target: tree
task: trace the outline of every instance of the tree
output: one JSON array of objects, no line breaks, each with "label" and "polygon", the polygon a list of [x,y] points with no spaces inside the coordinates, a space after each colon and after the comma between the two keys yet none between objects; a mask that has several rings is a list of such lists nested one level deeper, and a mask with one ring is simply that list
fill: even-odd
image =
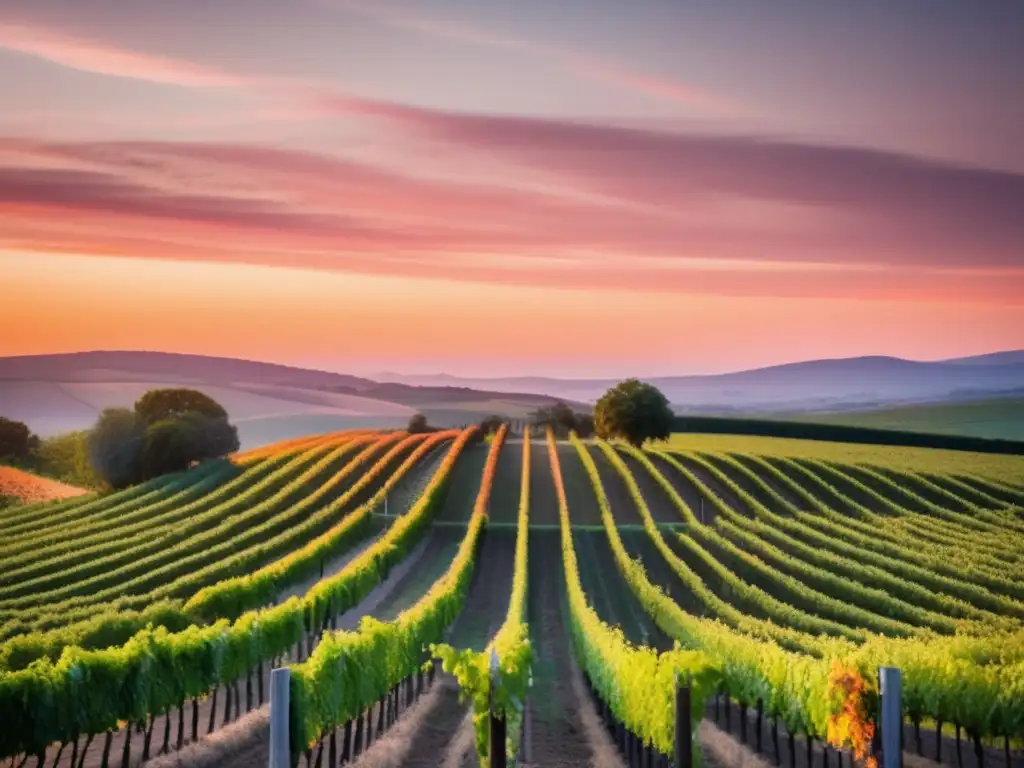
[{"label": "tree", "polygon": [[98,475],[91,460],[88,444],[88,431],[81,430],[55,435],[41,440],[39,446],[34,453],[35,463],[41,473],[83,488],[101,488],[104,484],[102,478]]},{"label": "tree", "polygon": [[194,463],[220,457],[239,449],[237,429],[229,423],[226,412],[223,407],[203,393],[186,389],[163,389],[146,392],[136,403],[134,409],[109,409],[103,413],[87,440],[92,463],[100,477],[115,489],[165,474],[185,470]]},{"label": "tree", "polygon": [[479,424],[479,430],[481,434],[486,435],[496,433],[506,421],[503,417],[496,415],[491,415],[484,418]]},{"label": "tree", "polygon": [[19,460],[28,458],[35,447],[38,443],[38,439],[24,423],[0,417],[0,459]]},{"label": "tree", "polygon": [[221,405],[205,394],[196,390],[184,388],[168,388],[147,391],[135,404],[135,413],[144,425],[148,426],[156,422],[166,419],[180,417],[188,413],[197,413],[212,419],[221,419],[226,421],[228,417],[227,413]]},{"label": "tree", "polygon": [[417,413],[410,418],[407,428],[407,432],[411,434],[418,434],[430,432],[432,430],[428,423],[425,415],[421,413]]},{"label": "tree", "polygon": [[558,435],[566,435],[572,430],[585,437],[593,433],[593,419],[590,415],[577,413],[572,407],[563,402],[557,402],[552,405],[538,408],[530,414],[529,419],[531,425],[544,428],[549,427]]},{"label": "tree", "polygon": [[188,420],[171,418],[158,421],[146,427],[141,456],[142,479],[147,479],[157,477],[164,474],[183,471],[189,468],[193,460],[199,438],[196,426]]},{"label": "tree", "polygon": [[587,438],[593,436],[595,429],[595,422],[593,414],[576,414],[576,418],[574,430],[580,438]]},{"label": "tree", "polygon": [[125,408],[108,408],[101,413],[96,424],[87,436],[86,441],[91,462],[99,477],[116,490],[141,481],[141,459],[145,429],[133,410]]},{"label": "tree", "polygon": [[595,406],[595,433],[602,438],[621,438],[638,448],[647,440],[666,440],[671,434],[675,417],[664,394],[654,386],[635,379],[630,379],[620,383],[605,393]]},{"label": "tree", "polygon": [[236,427],[229,423],[226,418],[212,418],[196,412],[190,412],[180,418],[192,428],[193,439],[192,448],[192,460],[197,461],[207,460],[225,456],[239,449],[240,443]]}]

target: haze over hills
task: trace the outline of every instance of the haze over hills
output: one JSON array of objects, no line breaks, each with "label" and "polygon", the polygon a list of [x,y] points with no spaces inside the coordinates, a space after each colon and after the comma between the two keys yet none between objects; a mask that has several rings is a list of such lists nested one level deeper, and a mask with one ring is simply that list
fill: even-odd
[{"label": "haze over hills", "polygon": [[[404,425],[412,414],[423,411],[435,425],[448,426],[470,422],[492,412],[520,419],[534,409],[560,399],[585,407],[616,383],[616,379],[564,379],[549,377],[466,378],[442,374],[434,376],[380,375],[378,379],[238,359],[149,352],[86,352],[82,353],[0,358],[0,414],[27,422],[40,435],[89,427],[103,407],[128,406],[149,387],[189,385],[202,389],[225,405],[237,424],[245,447],[309,432],[365,426],[395,427]],[[954,402],[1024,395],[1024,351],[1014,351],[934,362],[922,362],[882,356],[800,362],[726,374],[647,378],[666,393],[677,412],[720,414],[768,414],[783,415],[864,411],[907,404]]]},{"label": "haze over hills", "polygon": [[[971,399],[986,396],[1010,396],[1024,392],[1024,350],[935,362],[925,362],[878,356],[800,362],[723,374],[639,378],[657,385],[678,409],[701,412],[803,412],[821,410],[863,409],[885,405]],[[463,378],[442,374],[435,376],[402,376],[389,373],[390,380],[413,385],[486,387],[539,393],[592,402],[614,383],[615,379],[564,379],[540,377],[484,378]]]},{"label": "haze over hills", "polygon": [[90,427],[103,407],[130,407],[148,388],[186,386],[200,389],[224,405],[238,429],[243,449],[304,434],[362,427],[394,428],[404,426],[413,414],[422,411],[433,425],[450,426],[477,421],[486,414],[497,413],[520,419],[536,408],[554,402],[550,396],[486,391],[463,388],[414,387],[398,383],[382,383],[355,376],[237,359],[148,352],[87,352],[81,353],[0,358],[0,415],[24,422],[41,437]]},{"label": "haze over hills", "polygon": [[957,365],[1003,365],[1024,363],[1024,350],[1015,350],[952,359],[941,361],[942,362]]}]

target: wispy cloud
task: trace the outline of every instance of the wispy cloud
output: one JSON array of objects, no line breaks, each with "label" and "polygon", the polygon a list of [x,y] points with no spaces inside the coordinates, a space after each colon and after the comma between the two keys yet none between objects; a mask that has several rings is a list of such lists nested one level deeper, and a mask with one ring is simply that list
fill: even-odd
[{"label": "wispy cloud", "polygon": [[440,39],[521,53],[552,62],[579,77],[666,101],[700,109],[702,112],[727,113],[735,109],[725,98],[691,84],[633,69],[621,63],[565,47],[494,33],[470,24],[450,20],[432,19],[381,5],[348,0],[342,3],[321,0],[321,4],[328,4],[391,26],[417,32]]},{"label": "wispy cloud", "polygon": [[333,102],[340,112],[384,120],[411,135],[431,138],[454,151],[473,152],[529,167],[542,168],[583,189],[676,212],[680,216],[727,204],[719,223],[742,235],[743,213],[765,203],[765,215],[796,213],[780,227],[789,234],[787,258],[800,260],[826,253],[842,253],[845,260],[906,264],[1006,266],[1024,264],[1024,220],[1019,216],[1024,195],[1024,174],[958,166],[940,161],[869,149],[791,142],[747,136],[717,136],[661,132],[550,119],[457,113],[345,96]]},{"label": "wispy cloud", "polygon": [[122,49],[103,42],[75,37],[41,27],[16,24],[0,24],[0,48],[29,55],[80,71],[169,85],[195,87],[219,87],[243,85],[247,82],[245,78],[216,68],[178,59]]},{"label": "wispy cloud", "polygon": [[[827,177],[847,167],[838,161],[798,161],[803,151],[813,158],[847,150],[768,145],[770,162],[751,150],[765,151],[755,139],[723,147],[688,137],[707,151],[675,156],[687,144],[662,146],[645,135],[554,133],[545,140],[540,125],[524,135],[484,122],[487,129],[466,117],[429,117],[410,109],[360,102],[357,106],[458,146],[538,161],[524,149],[539,148],[543,162],[577,183],[606,187],[627,183],[631,198],[654,201],[660,211],[503,186],[413,176],[335,156],[265,146],[161,142],[43,143],[21,138],[0,142],[0,248],[265,264],[409,277],[441,277],[464,281],[740,296],[822,297],[1019,304],[1024,291],[1023,232],[995,216],[986,223],[1002,232],[1003,244],[978,229],[975,197],[1012,193],[1020,180],[992,178],[904,159],[857,156],[864,175],[841,196],[828,193]],[[918,173],[949,186],[947,202],[924,228]],[[967,227],[977,238],[972,249],[940,248],[939,237],[950,237],[951,227]],[[691,166],[693,187],[679,188],[672,180],[681,162]],[[631,179],[621,179],[625,166],[616,151],[644,163]],[[779,162],[796,182],[774,179]],[[752,164],[771,177],[767,183],[745,169]],[[954,216],[954,224],[942,227],[939,215]],[[890,170],[870,172],[872,161]]]}]

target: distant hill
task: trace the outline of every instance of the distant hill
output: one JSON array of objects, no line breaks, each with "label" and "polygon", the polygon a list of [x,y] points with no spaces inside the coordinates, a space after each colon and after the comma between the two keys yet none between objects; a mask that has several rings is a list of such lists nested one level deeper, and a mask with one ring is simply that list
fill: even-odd
[{"label": "distant hill", "polygon": [[1010,440],[1024,440],[1024,396],[1018,397],[989,398],[959,402],[935,403],[884,408],[858,412],[805,414],[794,418],[801,421],[883,429]]},{"label": "distant hill", "polygon": [[122,351],[92,351],[77,353],[8,357],[0,357],[0,381],[30,380],[72,382],[103,381],[114,375],[131,380],[159,379],[184,382],[227,383],[246,381],[307,388],[350,387],[354,390],[375,386],[376,382],[355,376],[231,358],[169,353]]},{"label": "distant hill", "polygon": [[[385,374],[372,378],[231,358],[145,352],[86,352],[82,353],[0,358],[0,414],[26,421],[39,435],[88,427],[104,406],[130,405],[140,393],[154,386],[191,385],[224,402],[248,446],[303,433],[361,426],[395,427],[404,425],[412,413],[422,412],[438,427],[474,422],[490,412],[521,419],[537,408],[562,399],[583,409],[616,383],[617,379],[562,379],[549,377],[463,378],[448,375],[416,376]],[[647,378],[664,391],[679,414],[789,417],[828,413],[834,418],[853,411],[875,411],[925,403],[936,404],[1024,396],[1024,351],[1009,351],[939,362],[922,362],[882,356],[809,361],[716,375]],[[915,415],[912,428],[928,428]],[[884,416],[864,417],[880,425]]]},{"label": "distant hill", "polygon": [[[923,362],[880,356],[801,362],[725,374],[644,378],[659,387],[679,411],[698,413],[770,413],[860,409],[890,405],[1009,395],[1024,388],[1024,351],[939,362]],[[616,379],[564,379],[537,377],[481,378],[460,378],[446,375],[402,377],[388,373],[395,380],[406,384],[462,386],[495,390],[511,389],[589,402],[594,402]]]},{"label": "distant hill", "polygon": [[83,353],[0,358],[0,415],[26,422],[32,430],[43,437],[90,427],[103,407],[130,407],[143,392],[156,387],[186,386],[200,389],[224,405],[238,429],[243,449],[304,434],[362,427],[396,428],[404,426],[415,412],[424,413],[432,424],[448,427],[477,421],[492,412],[511,418],[524,418],[532,410],[556,401],[550,396],[481,391],[463,387],[416,387],[402,384],[380,383],[366,378],[281,365],[219,357],[145,352],[87,352]]},{"label": "distant hill", "polygon": [[987,354],[975,356],[958,358],[942,361],[946,363],[958,365],[1002,365],[1019,364],[1024,363],[1024,350],[1014,350]]}]

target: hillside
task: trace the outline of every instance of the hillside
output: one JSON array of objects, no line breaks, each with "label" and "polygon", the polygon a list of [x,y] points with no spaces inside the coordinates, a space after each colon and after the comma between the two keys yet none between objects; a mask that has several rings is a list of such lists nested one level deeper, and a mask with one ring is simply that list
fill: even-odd
[{"label": "hillside", "polygon": [[862,412],[806,414],[794,418],[804,421],[884,429],[959,435],[995,439],[1024,440],[1024,397],[1005,397],[877,409]]},{"label": "hillside", "polygon": [[[128,405],[148,387],[185,385],[199,388],[223,403],[238,425],[244,448],[313,432],[368,427],[399,427],[415,412],[423,412],[433,424],[447,428],[473,422],[492,412],[520,420],[537,408],[562,399],[584,409],[617,382],[612,379],[569,379],[522,377],[493,379],[381,374],[381,380],[245,360],[146,352],[91,352],[74,354],[0,358],[0,414],[25,422],[42,437],[91,425],[102,407]],[[811,421],[992,437],[1021,437],[1016,407],[1024,398],[1024,352],[1006,352],[939,362],[920,362],[883,357],[812,361],[712,376],[655,377],[648,379],[665,392],[678,413],[722,415],[775,415]],[[941,409],[946,403],[964,403],[963,408]],[[904,410],[907,406],[928,403],[928,408]]]},{"label": "hillside", "polygon": [[463,387],[419,387],[374,381],[359,377],[273,364],[225,358],[146,352],[90,352],[70,354],[0,358],[0,414],[26,423],[37,435],[46,436],[91,427],[102,408],[130,406],[146,390],[159,387],[187,386],[199,389],[223,404],[238,428],[243,449],[311,433],[371,427],[392,428],[404,426],[415,412],[423,412],[431,423],[445,427],[479,421],[485,414],[497,413],[510,418],[525,418],[530,411],[555,401],[550,396],[475,390]]},{"label": "hillside", "polygon": [[[661,389],[681,413],[777,413],[781,412],[865,409],[884,405],[1020,394],[1024,387],[1024,353],[1016,352],[939,362],[921,362],[881,356],[808,361],[725,374],[682,376],[640,377]],[[405,384],[462,386],[537,393],[592,402],[617,381],[613,379],[565,379],[538,377],[517,377],[496,379],[384,374]]]}]

